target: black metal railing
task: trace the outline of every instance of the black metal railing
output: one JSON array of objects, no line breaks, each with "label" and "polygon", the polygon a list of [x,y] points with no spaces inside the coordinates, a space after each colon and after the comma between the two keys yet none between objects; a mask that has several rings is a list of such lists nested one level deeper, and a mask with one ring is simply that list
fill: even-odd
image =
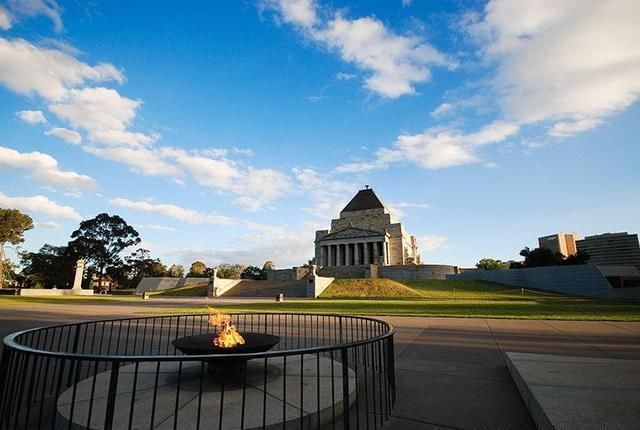
[{"label": "black metal railing", "polygon": [[307,429],[376,429],[386,422],[395,403],[393,327],[384,321],[365,317],[307,314],[238,313],[231,314],[238,331],[278,335],[281,341],[270,351],[248,354],[184,355],[173,346],[172,341],[181,337],[214,332],[215,328],[208,324],[207,315],[176,315],[95,321],[26,330],[6,337],[0,367],[0,429],[78,429],[82,428],[127,429],[173,428],[178,429]]}]

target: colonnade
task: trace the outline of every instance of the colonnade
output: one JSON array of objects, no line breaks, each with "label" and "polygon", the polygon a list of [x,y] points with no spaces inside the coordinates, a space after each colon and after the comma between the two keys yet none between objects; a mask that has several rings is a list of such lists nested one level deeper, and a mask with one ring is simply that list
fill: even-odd
[{"label": "colonnade", "polygon": [[321,245],[320,249],[321,255],[321,264],[324,266],[355,266],[381,263],[385,265],[389,264],[389,244],[385,241],[368,241],[366,242],[355,242]]}]

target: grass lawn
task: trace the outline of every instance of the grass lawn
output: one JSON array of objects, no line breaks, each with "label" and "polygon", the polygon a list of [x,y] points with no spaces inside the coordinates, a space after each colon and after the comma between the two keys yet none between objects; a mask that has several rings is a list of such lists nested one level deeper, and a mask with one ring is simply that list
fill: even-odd
[{"label": "grass lawn", "polygon": [[[286,300],[282,303],[271,302],[225,305],[223,301],[215,304],[216,308],[238,311],[293,312],[376,315],[497,318],[583,320],[640,321],[640,303],[595,299],[528,290],[523,292],[520,288],[480,281],[451,281],[447,280],[411,281],[384,283],[361,280],[340,280],[326,291],[321,298],[314,300]],[[171,312],[192,312],[198,309],[190,308],[171,309]],[[371,297],[378,294],[382,297]]]},{"label": "grass lawn", "polygon": [[[520,288],[480,281],[408,281],[400,282],[385,280],[368,281],[362,280],[340,280],[326,292],[326,296],[313,300],[286,299],[284,303],[264,302],[241,304],[225,304],[223,299],[210,304],[220,309],[243,311],[292,312],[374,315],[498,318],[630,321],[640,321],[640,303],[595,299],[526,290],[522,293]],[[0,307],[31,306],[41,303],[56,304],[104,303],[131,302],[144,306],[139,297],[116,296],[112,297],[28,297],[0,296]],[[185,305],[172,304],[162,308],[150,308],[148,313],[187,313],[204,312],[204,302]],[[156,298],[169,298],[178,292],[172,290],[152,296],[151,302]],[[191,296],[202,296],[201,287],[187,287]]]}]

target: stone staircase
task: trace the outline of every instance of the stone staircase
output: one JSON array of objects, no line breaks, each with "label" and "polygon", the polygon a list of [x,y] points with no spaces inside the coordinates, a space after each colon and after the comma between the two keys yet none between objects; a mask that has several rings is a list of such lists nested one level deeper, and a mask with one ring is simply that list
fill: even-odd
[{"label": "stone staircase", "polygon": [[222,295],[223,298],[240,297],[264,297],[275,298],[278,294],[283,293],[285,298],[307,298],[306,288],[308,280],[303,278],[303,280],[285,281],[265,281],[243,280]]}]

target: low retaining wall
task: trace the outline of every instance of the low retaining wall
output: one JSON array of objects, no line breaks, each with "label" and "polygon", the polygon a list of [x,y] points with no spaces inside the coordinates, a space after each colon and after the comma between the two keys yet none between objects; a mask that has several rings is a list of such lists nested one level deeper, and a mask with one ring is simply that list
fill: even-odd
[{"label": "low retaining wall", "polygon": [[530,288],[588,297],[609,297],[613,295],[612,288],[597,266],[586,264],[571,266],[556,266],[503,270],[482,270],[466,272],[455,275],[448,275],[446,279],[463,280],[481,280],[525,288]]},{"label": "low retaining wall", "polygon": [[267,281],[282,281],[297,280],[301,280],[308,276],[311,271],[310,267],[294,267],[290,269],[279,269],[267,271]]},{"label": "low retaining wall", "polygon": [[183,278],[159,277],[145,277],[140,282],[136,288],[136,293],[159,291],[181,287],[208,283],[208,278],[197,278],[193,277]]},{"label": "low retaining wall", "polygon": [[94,291],[91,289],[37,289],[23,288],[18,290],[18,295],[23,296],[54,296],[77,295],[93,295]]},{"label": "low retaining wall", "polygon": [[446,265],[432,265],[421,264],[417,265],[401,265],[379,266],[378,269],[378,277],[399,280],[417,280],[440,279],[446,279],[447,274],[448,275],[458,274],[458,269],[456,266]]}]

